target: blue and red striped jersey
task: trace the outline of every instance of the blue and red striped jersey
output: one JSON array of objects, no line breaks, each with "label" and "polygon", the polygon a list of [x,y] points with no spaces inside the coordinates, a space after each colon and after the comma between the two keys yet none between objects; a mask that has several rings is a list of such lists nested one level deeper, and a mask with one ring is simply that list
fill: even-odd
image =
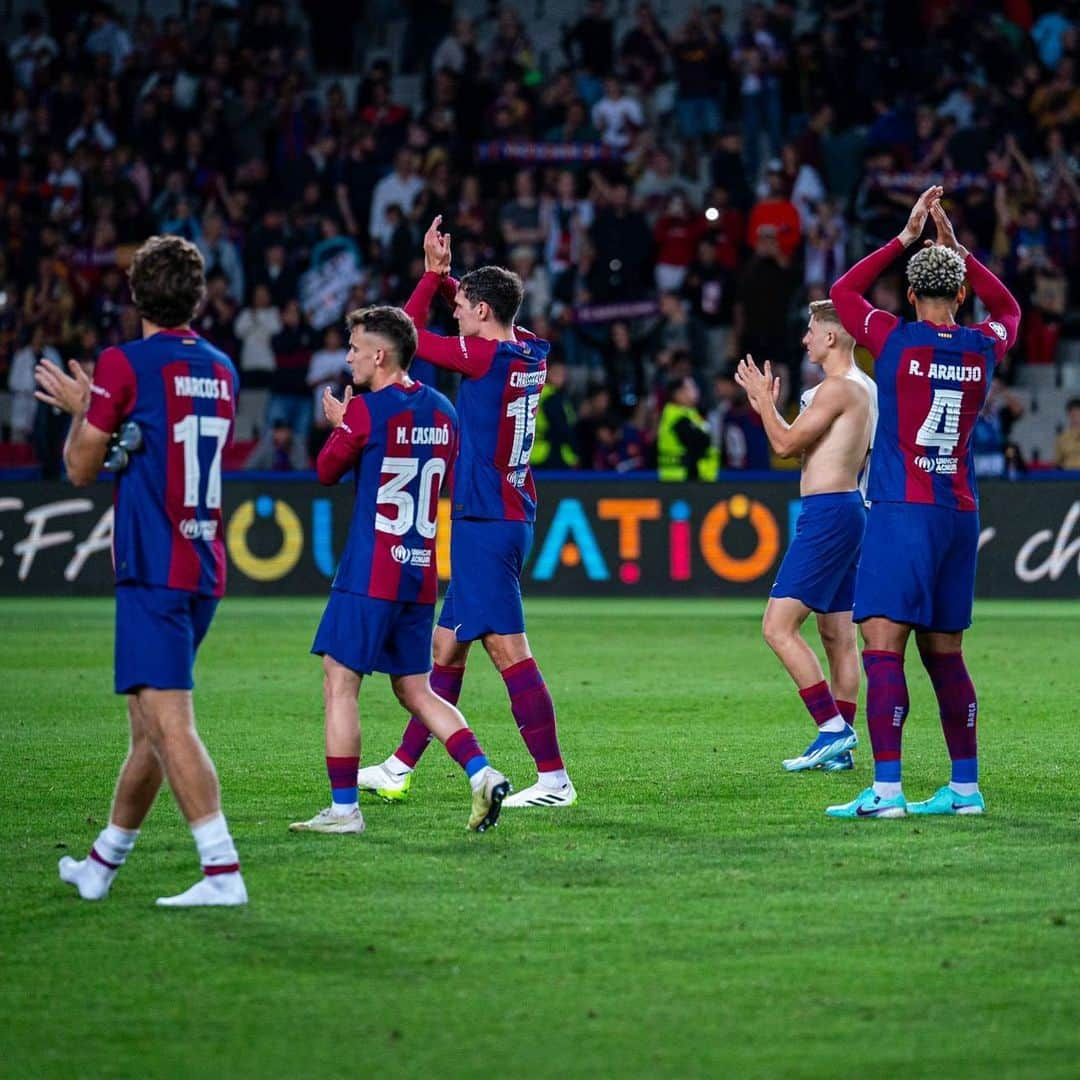
[{"label": "blue and red striped jersey", "polygon": [[475,337],[446,338],[425,330],[429,309],[436,292],[443,290],[450,300],[457,288],[457,282],[430,272],[425,274],[404,308],[417,326],[419,343],[416,356],[442,367],[459,372],[463,377],[456,401],[461,423],[461,447],[453,478],[452,517],[534,522],[536,514],[536,491],[530,463],[541,393],[546,380],[549,343],[522,328],[514,327],[515,340],[497,341]]},{"label": "blue and red striped jersey", "polygon": [[868,303],[862,295],[905,248],[899,237],[856,263],[829,291],[843,326],[874,355],[879,414],[868,493],[870,502],[912,502],[974,512],[979,506],[973,464],[972,435],[988,391],[994,368],[1017,339],[1020,316],[1019,305],[1000,281],[972,255],[965,256],[968,284],[990,312],[988,319],[972,327],[905,321]]},{"label": "blue and red striped jersey", "polygon": [[987,395],[997,356],[998,338],[975,328],[900,321],[887,337],[875,364],[879,411],[877,436],[867,496],[872,501],[928,503],[960,510],[976,510],[978,503],[970,439]]},{"label": "blue and red striped jersey", "polygon": [[453,406],[443,394],[415,380],[407,385],[395,383],[351,399],[341,425],[335,429],[317,459],[319,481],[333,485],[350,469],[354,471],[355,501],[349,532],[333,584],[333,588],[384,600],[435,604],[437,597],[436,538],[439,496],[458,449],[458,420]]},{"label": "blue and red striped jersey", "polygon": [[126,419],[135,421],[142,431],[143,449],[132,453],[128,467],[117,476],[114,500],[113,556],[116,582],[163,586],[211,596],[223,596],[227,574],[222,519],[222,453],[232,438],[238,378],[231,359],[189,329],[160,331],[150,337],[103,350],[95,368],[87,421],[103,432],[114,433]]}]

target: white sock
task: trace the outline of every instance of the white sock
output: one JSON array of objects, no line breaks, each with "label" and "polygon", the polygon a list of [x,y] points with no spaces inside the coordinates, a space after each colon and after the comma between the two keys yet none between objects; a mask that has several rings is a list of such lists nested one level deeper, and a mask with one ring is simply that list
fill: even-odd
[{"label": "white sock", "polygon": [[389,757],[384,764],[388,771],[396,777],[400,777],[412,772],[414,767],[408,765],[395,754]]},{"label": "white sock", "polygon": [[348,816],[358,810],[358,802],[344,803],[332,802],[331,809],[335,816]]},{"label": "white sock", "polygon": [[838,714],[818,727],[820,732],[835,733],[844,731],[847,726],[847,722]]},{"label": "white sock", "polygon": [[546,772],[538,773],[538,784],[546,789],[556,790],[569,785],[569,779],[568,774],[565,769],[559,769]]},{"label": "white sock", "polygon": [[880,782],[874,781],[873,786],[874,795],[884,798],[894,798],[902,794],[902,786],[900,782]]},{"label": "white sock", "polygon": [[133,848],[140,830],[127,830],[110,823],[100,833],[94,843],[93,848],[104,861],[118,867],[123,864]]},{"label": "white sock", "polygon": [[201,863],[205,867],[239,864],[238,854],[229,833],[225,817],[220,813],[196,826],[190,827],[196,844]]},{"label": "white sock", "polygon": [[970,783],[950,782],[949,787],[956,794],[963,796],[970,796],[978,793],[979,789],[978,783]]}]

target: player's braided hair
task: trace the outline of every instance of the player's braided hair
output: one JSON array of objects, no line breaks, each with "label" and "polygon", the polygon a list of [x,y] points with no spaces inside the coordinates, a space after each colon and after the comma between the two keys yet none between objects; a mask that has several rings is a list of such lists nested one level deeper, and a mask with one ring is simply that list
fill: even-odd
[{"label": "player's braided hair", "polygon": [[409,368],[418,344],[418,335],[414,324],[406,312],[396,307],[383,305],[354,310],[347,315],[346,323],[349,334],[359,325],[364,331],[381,337],[390,343],[400,366],[404,371]]},{"label": "player's braided hair", "polygon": [[204,257],[195,245],[178,236],[152,236],[136,252],[128,272],[130,288],[136,309],[140,316],[160,327],[170,329],[188,326],[198,311],[206,292]]},{"label": "player's braided hair", "polygon": [[966,273],[965,262],[962,256],[952,249],[935,245],[920,250],[908,262],[906,274],[910,285],[918,297],[955,299],[964,281]]},{"label": "player's braided hair", "polygon": [[502,326],[511,326],[522,303],[524,291],[521,279],[517,274],[505,268],[494,266],[484,266],[470,272],[461,280],[460,287],[468,301],[474,306],[482,301],[488,304],[497,323]]}]

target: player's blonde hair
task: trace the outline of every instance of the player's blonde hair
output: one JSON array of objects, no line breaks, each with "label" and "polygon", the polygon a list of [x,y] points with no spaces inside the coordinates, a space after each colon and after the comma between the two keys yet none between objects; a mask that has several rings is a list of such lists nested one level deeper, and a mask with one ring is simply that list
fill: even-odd
[{"label": "player's blonde hair", "polygon": [[959,253],[949,248],[935,245],[920,250],[908,261],[906,273],[908,281],[917,297],[955,299],[964,282],[966,274],[965,261]]},{"label": "player's blonde hair", "polygon": [[810,318],[816,321],[829,324],[830,329],[833,329],[837,336],[838,345],[850,347],[854,347],[854,339],[843,326],[833,302],[827,299],[810,302],[809,307]]}]

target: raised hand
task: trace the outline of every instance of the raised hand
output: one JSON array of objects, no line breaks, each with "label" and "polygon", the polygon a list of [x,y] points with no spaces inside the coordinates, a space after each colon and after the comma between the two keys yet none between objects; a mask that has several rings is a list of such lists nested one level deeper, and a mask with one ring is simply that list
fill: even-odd
[{"label": "raised hand", "polygon": [[954,228],[948,216],[940,202],[936,202],[931,208],[931,213],[937,232],[937,244],[958,252],[965,260],[969,253],[967,249],[960,245],[955,234]]},{"label": "raised hand", "polygon": [[906,225],[899,235],[902,242],[908,246],[918,240],[922,233],[932,208],[940,199],[943,193],[943,187],[934,185],[924,191],[919,197],[913,207]]},{"label": "raised hand", "polygon": [[443,220],[442,215],[436,215],[423,238],[423,247],[425,259],[425,270],[443,275],[449,273],[451,261],[450,234],[440,232],[439,227]]},{"label": "raised hand", "polygon": [[780,389],[780,380],[772,375],[770,361],[765,361],[762,371],[758,369],[751,354],[747,354],[739,363],[734,377],[737,384],[745,390],[752,408],[759,414],[778,400]]},{"label": "raised hand", "polygon": [[322,401],[324,412],[332,427],[336,428],[341,425],[347,408],[353,396],[353,391],[351,385],[345,388],[343,399],[339,400],[333,394],[329,387],[325,388]]},{"label": "raised hand", "polygon": [[91,381],[84,368],[76,360],[68,360],[68,366],[73,375],[67,376],[56,364],[45,358],[41,358],[35,368],[35,377],[40,389],[34,392],[36,398],[73,416],[83,416],[89,408],[91,396]]}]

